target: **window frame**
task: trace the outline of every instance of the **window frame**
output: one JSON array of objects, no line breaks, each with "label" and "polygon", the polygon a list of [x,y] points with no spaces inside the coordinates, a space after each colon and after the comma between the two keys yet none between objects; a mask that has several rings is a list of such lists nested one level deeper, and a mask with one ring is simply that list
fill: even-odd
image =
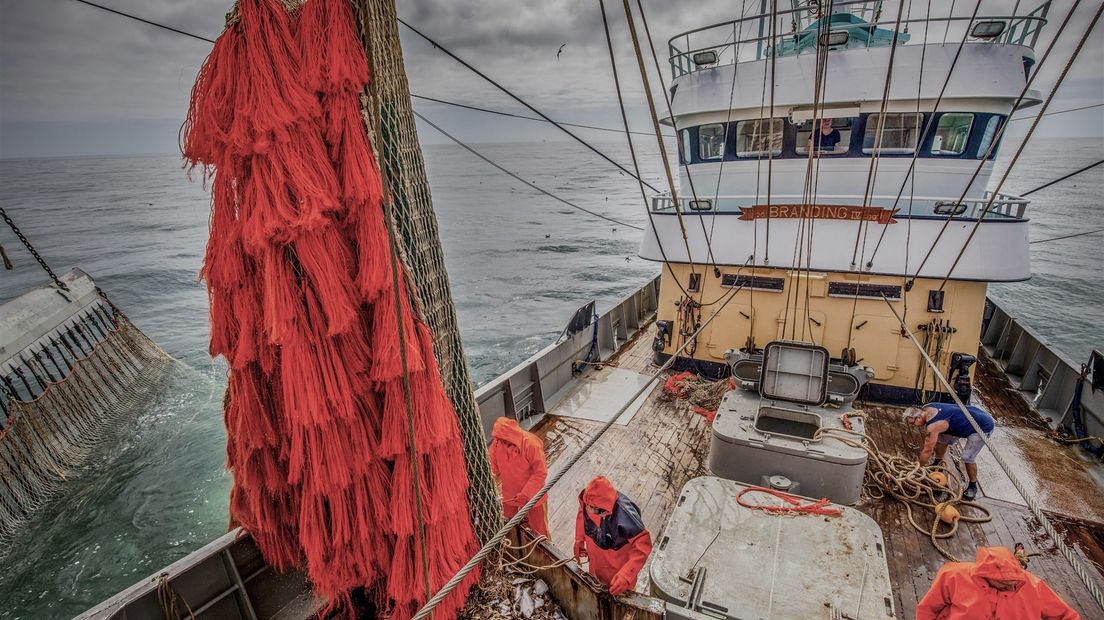
[{"label": "window frame", "polygon": [[[1001,141],[1003,137],[1001,130],[1007,121],[1007,116],[999,114],[990,114],[986,122],[985,127],[980,134],[976,149],[973,153],[973,159],[980,160],[985,158],[985,151],[996,142],[988,159],[995,159],[999,150]],[[995,120],[996,122],[993,128],[992,134],[989,134],[989,127]]]},{"label": "window frame", "polygon": [[[911,148],[901,147],[885,147],[880,144],[866,147],[866,137],[872,134],[872,139],[877,136],[878,119],[882,113],[874,112],[865,115],[860,149],[860,153],[865,156],[912,156],[919,150],[923,154],[923,136],[920,135],[925,125],[925,114],[921,112],[887,112],[887,125],[889,117],[902,117],[911,116],[917,119],[915,127],[916,136]],[[881,139],[884,143],[888,131],[901,129],[884,127]],[[873,134],[868,133],[872,130]]]},{"label": "window frame", "polygon": [[[785,119],[781,116],[771,118],[763,118],[747,119],[734,122],[734,140],[733,153],[737,159],[759,159],[763,157],[777,158],[782,157],[786,149],[786,134]],[[749,123],[769,123],[770,130],[766,137],[772,144],[777,133],[778,139],[778,145],[777,149],[757,151],[739,151],[742,126]],[[776,123],[778,128],[777,132],[773,131]]]},{"label": "window frame", "polygon": [[[698,138],[697,161],[704,162],[714,162],[723,161],[727,159],[728,128],[727,123],[708,123],[698,126],[697,130]],[[718,137],[721,139],[721,148],[717,157],[705,157],[704,152],[705,140],[702,135],[702,130],[711,127],[719,127],[721,132]]]},{"label": "window frame", "polygon": [[685,128],[680,130],[679,131],[679,140],[678,140],[680,163],[685,164],[691,163],[692,159],[692,149],[693,145],[691,128]]},{"label": "window frame", "polygon": [[[961,158],[968,155],[971,151],[971,147],[974,128],[978,119],[978,114],[973,112],[944,112],[939,114],[934,123],[931,130],[931,135],[929,139],[925,140],[924,154],[931,157],[940,158]],[[961,149],[956,152],[946,152],[948,151],[935,152],[933,148],[936,139],[939,135],[939,128],[945,118],[956,116],[970,116],[970,122],[966,129],[966,133],[961,145]]]}]

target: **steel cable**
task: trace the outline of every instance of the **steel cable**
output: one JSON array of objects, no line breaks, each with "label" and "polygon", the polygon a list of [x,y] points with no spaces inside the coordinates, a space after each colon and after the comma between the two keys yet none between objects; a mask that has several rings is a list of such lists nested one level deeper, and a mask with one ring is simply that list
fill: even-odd
[{"label": "steel cable", "polygon": [[937,365],[923,348],[888,298],[882,293],[883,299],[898,322],[903,334],[907,336],[920,353],[935,377],[941,383],[970,424],[982,440],[989,451],[1024,500],[1033,516],[1042,526],[1054,544],[1066,559],[1085,586],[1100,609],[1104,612],[1104,597],[1100,588],[1090,576],[1088,568],[1078,559],[1069,545],[1065,541],[999,451],[995,449],[990,440],[939,369]]}]

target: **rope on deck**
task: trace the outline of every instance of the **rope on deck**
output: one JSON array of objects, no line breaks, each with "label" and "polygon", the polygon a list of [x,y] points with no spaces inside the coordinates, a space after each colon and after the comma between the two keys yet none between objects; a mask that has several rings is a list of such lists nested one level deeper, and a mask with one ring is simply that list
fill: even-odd
[{"label": "rope on deck", "polygon": [[698,327],[695,331],[653,374],[609,419],[546,483],[514,516],[506,522],[460,570],[413,616],[412,620],[421,620],[430,616],[434,608],[442,602],[463,580],[472,571],[491,553],[498,547],[501,542],[514,527],[524,521],[530,511],[549,491],[597,442],[616,422],[622,413],[643,394],[652,388],[659,376],[671,366],[677,358],[721,312],[743,287],[741,285],[732,289],[715,312]]},{"label": "rope on deck", "polygon": [[1096,582],[1091,577],[1088,569],[1077,557],[1071,547],[1067,545],[1054,526],[999,452],[992,445],[989,439],[932,359],[923,348],[884,293],[882,297],[901,326],[902,331],[916,347],[939,381],[951,396],[956,404],[981,438],[988,449],[1026,503],[1032,515],[1036,518],[1083,583],[1100,609],[1104,611],[1104,596]]}]

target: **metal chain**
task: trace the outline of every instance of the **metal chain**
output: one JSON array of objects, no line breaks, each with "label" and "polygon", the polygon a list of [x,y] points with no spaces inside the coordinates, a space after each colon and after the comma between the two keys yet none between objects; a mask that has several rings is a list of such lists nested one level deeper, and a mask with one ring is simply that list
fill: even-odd
[{"label": "metal chain", "polygon": [[60,279],[49,266],[14,222],[8,215],[4,209],[0,206],[0,216],[18,238],[39,264],[46,272],[57,287],[64,291],[69,291],[68,286],[63,282]]}]

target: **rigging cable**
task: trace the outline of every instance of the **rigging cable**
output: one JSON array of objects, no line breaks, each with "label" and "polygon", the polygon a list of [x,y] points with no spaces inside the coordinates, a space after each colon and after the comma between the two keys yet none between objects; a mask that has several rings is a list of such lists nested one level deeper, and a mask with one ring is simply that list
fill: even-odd
[{"label": "rigging cable", "polygon": [[195,34],[166,25],[142,18],[135,15],[118,10],[86,0],[73,0],[73,1],[124,17],[178,34],[195,39],[212,43],[216,42],[213,39]]},{"label": "rigging cable", "polygon": [[[1011,107],[1010,114],[1018,108],[1046,62],[1073,15],[1078,5],[1075,3],[1070,9],[1050,45],[1039,62],[1035,65],[1035,69],[1028,78],[1019,95]],[[980,173],[995,151],[1009,125],[1006,121],[996,132],[974,171],[955,204],[961,204]],[[920,265],[906,283],[906,288],[911,288],[941,239],[955,215],[955,209],[951,209],[945,218],[938,234],[929,247]],[[1037,126],[1037,121],[1042,116],[1036,116],[1036,122],[1032,127]],[[1045,104],[1041,112],[1045,112]]]},{"label": "rigging cable", "polygon": [[[949,83],[969,36],[968,28],[959,43],[941,87],[925,125],[919,136],[908,167],[896,197],[890,209],[896,210],[903,195],[906,184],[912,179],[914,188],[915,169],[921,148],[925,138],[930,132],[935,121],[936,115],[946,93]],[[871,256],[866,262],[866,268],[871,270],[875,258],[889,228],[888,224],[883,227]],[[930,1],[925,19],[924,47],[923,52],[926,56],[927,43],[930,20]],[[980,0],[976,4],[970,19],[971,23],[975,19],[981,4]],[[910,221],[909,225],[911,233],[911,221],[914,193],[910,197]],[[918,98],[917,105],[919,114],[919,102],[922,83],[918,83]],[[923,58],[922,56],[921,73],[923,69]]]},{"label": "rigging cable", "polygon": [[571,456],[557,472],[551,476],[526,504],[521,507],[516,514],[466,562],[417,612],[411,620],[423,620],[429,617],[435,607],[441,603],[489,554],[493,552],[512,530],[524,520],[532,509],[564,476],[614,425],[623,412],[637,399],[651,390],[659,376],[669,368],[690,342],[697,338],[722,312],[728,303],[733,299],[742,287],[736,287],[731,290],[721,306],[698,327],[692,335],[692,339],[688,340],[665,361],[616,413],[583,444],[575,454]]},{"label": "rigging cable", "polygon": [[929,355],[920,344],[912,332],[887,297],[882,293],[882,298],[900,325],[902,334],[909,338],[931,370],[935,379],[942,385],[958,407],[1021,496],[1034,517],[1041,525],[1055,546],[1062,554],[1086,587],[1092,598],[1100,608],[1104,611],[1104,596],[1086,568],[1056,529],[1034,498],[1027,492],[1026,488],[1004,458],[1001,452],[993,446],[989,437],[980,427],[973,415],[967,408]]},{"label": "rigging cable", "polygon": [[416,116],[449,139],[485,162],[518,181],[541,193],[554,199],[568,206],[601,219],[643,232],[644,228],[598,213],[580,206],[550,192],[528,181],[498,164],[449,133],[417,111],[413,111]]},{"label": "rigging cable", "polygon": [[1104,232],[1104,228],[1095,229],[1072,234],[1032,241],[1028,244],[1033,244],[1042,243],[1066,239],[1089,235]]},{"label": "rigging cable", "polygon": [[[419,99],[465,109],[496,115],[544,123],[549,122],[542,118],[530,116],[492,109],[415,94],[411,93],[412,98]],[[557,123],[567,126],[606,132],[623,133],[622,129],[566,122],[561,120]],[[633,134],[639,135],[652,136],[651,132],[633,131]],[[667,133],[663,135],[670,137]]]},{"label": "rigging cable", "polygon": [[439,50],[494,86],[533,112],[546,121],[552,124],[572,138],[625,173],[631,175],[638,181],[646,185],[654,191],[659,192],[659,190],[642,179],[639,174],[635,175],[619,163],[556,121],[552,119],[535,107],[466,61],[462,59],[439,43],[411,25],[399,17],[398,22],[431,44],[434,48]]},{"label": "rigging cable", "polygon": [[[1016,164],[1041,120],[1042,116],[1037,116],[1005,170],[998,184],[992,191],[987,204],[979,216],[943,279],[938,290],[942,291],[962,258],[986,216],[990,211],[1006,180]],[[1040,114],[1046,111],[1080,53],[1104,11],[1104,3],[1101,3],[1059,76],[1055,84],[1040,110]]]},{"label": "rigging cable", "polygon": [[[665,175],[687,254],[691,275],[696,274],[696,268],[692,254],[676,188],[669,164],[667,153],[662,139],[659,121],[637,34],[635,23],[628,0],[622,0],[628,26],[649,109]],[[702,226],[704,234],[704,220],[702,220]],[[704,290],[704,286],[699,285],[700,288]]]},{"label": "rigging cable", "polygon": [[627,115],[622,95],[609,26],[604,4],[604,0],[599,0],[600,7],[617,98],[632,162],[634,168],[638,173],[635,178],[639,181],[639,187],[641,196],[648,219],[665,267],[685,297],[690,300],[692,296],[682,284],[675,273],[665,251],[656,226],[653,213],[649,204],[644,182],[640,179],[638,162],[629,129]]},{"label": "rigging cable", "polygon": [[[671,97],[666,87],[661,69],[641,0],[637,0],[637,4],[654,63],[668,113],[672,126],[676,131],[676,145],[677,143],[677,130]],[[720,272],[715,259],[711,243],[712,233],[706,231],[703,214],[699,212],[698,217],[706,243],[708,260],[713,269],[715,277],[720,277]],[[672,189],[672,198],[674,198],[674,187],[664,145],[660,137],[659,142],[660,150]],[[698,200],[698,196],[690,169],[686,166],[686,175],[692,198],[695,204]],[[637,54],[641,73],[647,89],[646,71],[637,45]],[[661,136],[658,120],[653,110],[653,122],[657,139]],[[627,18],[632,26],[633,20],[627,0],[625,0],[625,9]],[[647,90],[649,101],[651,101],[651,89]],[[635,45],[635,29],[632,29]],[[727,126],[726,128],[726,145],[727,143]],[[715,213],[712,222],[716,219]]]},{"label": "rigging cable", "polygon": [[[411,93],[410,97],[442,104],[491,114],[539,122],[557,124],[585,129],[621,133],[621,129],[551,120],[538,117],[529,116],[462,103]],[[85,0],[72,0],[123,17],[191,38],[213,44],[215,40],[211,38],[183,30],[105,6]],[[650,136],[651,132],[644,132],[634,131],[633,133]]]},{"label": "rigging cable", "polygon": [[[771,22],[770,35],[771,43],[769,47],[770,55],[770,80],[769,103],[769,116],[773,122],[775,107],[777,40],[777,32],[776,23],[778,19],[777,6],[777,0],[771,0]],[[773,178],[773,149],[768,149],[767,188],[767,204],[765,230],[764,265],[769,265],[769,256],[770,226],[771,222],[770,213],[770,207],[772,202]]]},{"label": "rigging cable", "polygon": [[[809,206],[815,199],[814,183],[817,179],[814,169],[819,173],[819,151],[814,146],[827,89],[826,76],[829,50],[827,46],[820,43],[830,28],[834,0],[829,0],[825,11],[821,12],[821,19],[817,21],[815,65],[813,88],[813,101],[810,138],[802,195],[802,206]],[[807,327],[811,333],[808,298],[811,270],[811,258],[813,227],[813,219],[801,211],[798,225],[798,233],[794,248],[791,270],[797,270],[793,287],[794,322],[791,328],[791,339],[797,339],[796,333],[800,306],[802,261],[803,256],[808,267],[805,276],[805,297],[804,302],[805,320],[802,324],[802,340],[804,340]],[[790,291],[787,290],[783,321],[783,335],[785,335],[790,305]],[[795,274],[791,271],[791,278]]]},{"label": "rigging cable", "polygon": [[[1095,104],[1087,105],[1074,108],[1045,113],[1040,116],[1051,116],[1091,109],[1104,106],[1104,103],[1097,103]],[[1009,119],[1009,122],[1013,122],[1032,119],[1036,117],[1033,115],[1023,116]]]},{"label": "rigging cable", "polygon": [[[860,220],[857,229],[850,267],[853,271],[857,266],[856,258],[858,257],[860,236],[862,232],[869,229],[863,219],[873,197],[878,165],[882,155],[882,141],[884,134],[886,119],[886,114],[892,81],[895,56],[898,46],[903,8],[903,2],[899,2],[895,27],[890,51],[876,131],[874,138],[873,152],[869,166]],[[982,0],[978,0],[974,13],[975,16]],[[919,151],[919,135],[917,147]]]},{"label": "rigging cable", "polygon": [[[561,125],[602,131],[621,132],[619,129],[549,120],[543,118],[521,115],[420,95],[411,93],[411,97],[487,113],[535,121],[557,123]],[[170,26],[102,5],[85,0],[72,0],[76,2],[177,34],[209,43],[215,43],[214,39]],[[1064,110],[1049,112],[1042,116],[1050,116],[1090,109],[1104,106],[1103,102]],[[1035,117],[1030,115],[1009,119],[1009,122],[1027,120]],[[647,132],[634,131],[633,134],[646,135],[652,135]]]},{"label": "rigging cable", "polygon": [[1100,160],[1063,176],[1023,193],[1019,194],[1021,198],[1051,186],[1065,180],[1091,169],[1104,163],[1104,160]]}]

